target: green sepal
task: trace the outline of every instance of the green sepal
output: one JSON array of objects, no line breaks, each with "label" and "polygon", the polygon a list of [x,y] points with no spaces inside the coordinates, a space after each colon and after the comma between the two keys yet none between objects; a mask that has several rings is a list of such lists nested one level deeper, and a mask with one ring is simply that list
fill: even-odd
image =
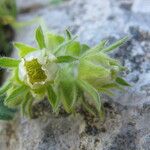
[{"label": "green sepal", "polygon": [[31,119],[33,117],[32,106],[33,102],[33,98],[31,98],[33,97],[29,98],[26,104],[26,115],[30,117]]},{"label": "green sepal", "polygon": [[81,60],[80,61],[78,72],[78,78],[84,80],[88,81],[91,84],[95,87],[100,86],[106,84],[110,82],[112,78],[111,79],[111,74],[110,70],[106,68],[101,65],[97,65],[93,63],[92,62],[85,59]]},{"label": "green sepal", "polygon": [[43,32],[41,26],[39,26],[36,30],[36,40],[40,49],[46,48],[46,46]]},{"label": "green sepal", "polygon": [[69,56],[58,56],[56,62],[58,63],[62,63],[73,62],[79,59],[75,58],[77,57]]},{"label": "green sepal", "polygon": [[[56,55],[56,54],[58,54],[59,51],[62,50],[61,52],[61,54],[64,54],[65,53],[65,51],[64,52],[65,48],[72,43],[77,38],[77,36],[74,37],[71,40],[66,41],[60,44],[58,47],[56,47],[56,49],[54,49],[54,54]],[[63,49],[63,50],[62,50]]]},{"label": "green sepal", "polygon": [[74,105],[77,99],[77,91],[76,82],[74,78],[73,79],[73,75],[71,75],[71,73],[69,69],[70,68],[67,68],[61,71],[61,72],[59,84],[60,92],[61,97],[60,97],[62,102],[65,109],[68,113],[72,112],[74,108]]},{"label": "green sepal", "polygon": [[116,80],[117,83],[123,86],[131,86],[129,83],[122,78],[121,77],[117,77]]},{"label": "green sepal", "polygon": [[29,98],[30,100],[30,95],[27,93],[24,97],[21,103],[21,114],[22,116],[26,115],[26,106],[28,102]]},{"label": "green sepal", "polygon": [[10,80],[8,80],[0,89],[0,96],[6,94],[6,93],[9,88],[11,88],[12,85]]},{"label": "green sepal", "polygon": [[48,33],[47,36],[47,48],[51,50],[51,51],[55,50],[58,46],[64,42],[64,38],[62,36],[50,33]]},{"label": "green sepal", "polygon": [[23,98],[24,96],[28,91],[29,89],[24,85],[17,87],[12,89],[11,88],[9,93],[8,91],[8,94],[4,102],[5,105],[10,107],[14,107],[20,104],[22,100],[22,96]]},{"label": "green sepal", "polygon": [[84,93],[82,90],[81,103],[82,105],[86,110],[87,111],[91,114],[96,117],[96,114],[95,109],[94,111],[91,105],[89,105],[89,103],[85,100]]},{"label": "green sepal", "polygon": [[79,87],[85,92],[87,93],[92,97],[93,101],[90,102],[94,102],[93,103],[95,106],[98,112],[101,112],[101,102],[99,94],[97,90],[91,85],[85,81],[81,80],[78,80],[77,82]]},{"label": "green sepal", "polygon": [[109,91],[109,89],[105,88],[101,87],[103,88],[99,88],[98,90],[100,93],[105,94],[112,97],[113,96],[115,96],[113,92]]},{"label": "green sepal", "polygon": [[128,41],[128,37],[127,36],[119,40],[113,44],[108,47],[105,48],[101,51],[105,52],[109,52],[113,50],[114,50],[122,45],[126,42]]},{"label": "green sepal", "polygon": [[99,44],[92,48],[87,51],[86,50],[86,54],[85,52],[83,56],[86,56],[90,54],[94,54],[102,50],[105,46],[107,41],[101,41]]},{"label": "green sepal", "polygon": [[53,109],[55,109],[57,105],[58,101],[57,95],[56,94],[54,90],[51,85],[48,85],[47,88],[48,101],[49,101]]},{"label": "green sepal", "polygon": [[19,60],[7,57],[1,57],[0,60],[0,67],[5,68],[13,68],[18,66],[20,62]]},{"label": "green sepal", "polygon": [[4,102],[5,96],[1,96],[0,99],[0,120],[12,120],[13,119],[15,114],[17,110],[15,109],[8,108],[8,107],[4,105]]},{"label": "green sepal", "polygon": [[111,89],[123,90],[123,88],[119,85],[116,83],[108,83],[110,84],[106,84],[102,86],[102,88]]},{"label": "green sepal", "polygon": [[75,41],[73,42],[66,47],[66,55],[77,56],[79,56],[80,55],[81,47],[79,42]]},{"label": "green sepal", "polygon": [[87,51],[91,48],[86,44],[81,44],[81,46],[80,55],[84,55],[83,54],[87,52],[85,51]]},{"label": "green sepal", "polygon": [[72,39],[72,35],[70,31],[67,29],[65,31],[67,39],[67,40],[71,40]]},{"label": "green sepal", "polygon": [[19,55],[20,57],[24,57],[29,53],[37,50],[37,48],[32,47],[23,43],[18,42],[14,42],[14,46],[19,50]]}]

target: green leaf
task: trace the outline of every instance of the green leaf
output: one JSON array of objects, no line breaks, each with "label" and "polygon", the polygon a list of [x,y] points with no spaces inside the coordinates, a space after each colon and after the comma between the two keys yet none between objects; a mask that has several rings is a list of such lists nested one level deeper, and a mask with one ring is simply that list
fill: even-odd
[{"label": "green leaf", "polygon": [[56,95],[54,90],[53,89],[51,85],[48,85],[47,88],[48,99],[50,103],[51,104],[53,109],[55,109],[57,104],[58,98],[57,100],[57,95]]},{"label": "green leaf", "polygon": [[113,50],[119,47],[125,43],[126,41],[127,43],[128,37],[127,36],[119,40],[113,44],[108,47],[103,49],[102,51],[104,52],[108,52]]},{"label": "green leaf", "polygon": [[88,55],[92,53],[95,54],[97,52],[101,51],[105,46],[107,41],[101,41],[99,44],[92,48],[87,51],[85,52],[87,53],[84,53],[83,57]]},{"label": "green leaf", "polygon": [[75,102],[76,102],[77,98],[77,91],[75,79],[74,79],[72,74],[70,72],[68,68],[68,70],[67,69],[63,70],[62,69],[61,73],[59,85],[60,89],[61,94],[60,92],[62,102],[64,107],[67,112],[69,112],[73,111]]},{"label": "green leaf", "polygon": [[123,90],[122,86],[121,88],[117,83],[108,83],[110,84],[103,85],[102,88],[111,89]]},{"label": "green leaf", "polygon": [[5,57],[1,57],[0,60],[0,67],[5,68],[10,68],[17,67],[18,66],[20,61],[12,58]]},{"label": "green leaf", "polygon": [[84,54],[86,51],[90,49],[90,47],[86,44],[81,44],[81,48],[80,55]]},{"label": "green leaf", "polygon": [[9,88],[11,88],[11,84],[12,85],[10,81],[7,81],[0,89],[0,96],[6,94],[6,93]]},{"label": "green leaf", "polygon": [[67,29],[65,30],[66,34],[67,40],[71,40],[72,38],[71,32]]},{"label": "green leaf", "polygon": [[117,83],[123,86],[130,86],[130,84],[122,78],[121,77],[117,77],[116,80]]},{"label": "green leaf", "polygon": [[66,47],[74,41],[77,37],[76,35],[75,37],[70,40],[66,41],[61,44],[54,50],[54,54],[56,54],[62,49]]},{"label": "green leaf", "polygon": [[24,85],[21,86],[13,89],[10,90],[12,90],[8,95],[6,98],[4,104],[5,102],[5,105],[12,107],[16,106],[21,103],[21,99],[22,101],[21,97],[25,97],[23,96],[28,92],[28,88]]},{"label": "green leaf", "polygon": [[1,96],[0,99],[0,120],[9,120],[13,119],[14,115],[15,115],[16,111],[15,109],[7,108],[9,107],[5,106],[3,102],[4,102],[5,96]]},{"label": "green leaf", "polygon": [[27,117],[28,115],[31,119],[33,116],[32,109],[33,99],[31,98],[29,98],[26,105],[26,111]]},{"label": "green leaf", "polygon": [[82,80],[86,80],[87,81],[95,87],[99,86],[98,87],[108,83],[111,81],[111,74],[110,70],[106,68],[101,65],[97,65],[93,63],[90,61],[84,59],[80,60],[80,62],[78,72],[78,78]]},{"label": "green leaf", "polygon": [[30,95],[27,93],[21,103],[21,112],[22,116],[26,115],[26,108],[29,98],[30,100]]},{"label": "green leaf", "polygon": [[19,56],[21,57],[25,57],[28,53],[38,50],[35,48],[30,46],[23,43],[15,42],[14,45],[19,51]]},{"label": "green leaf", "polygon": [[66,55],[79,56],[81,49],[80,43],[75,41],[73,42],[66,47]]},{"label": "green leaf", "polygon": [[114,97],[114,93],[110,91],[106,88],[99,88],[99,90],[98,88],[99,92],[107,95],[112,97],[113,95]]},{"label": "green leaf", "polygon": [[54,34],[48,33],[47,36],[47,48],[51,50],[52,51],[58,47],[58,46],[64,42],[64,38],[61,36]]},{"label": "green leaf", "polygon": [[72,62],[78,60],[77,58],[70,56],[59,56],[58,58],[57,56],[57,61],[55,62],[59,63],[63,63]]},{"label": "green leaf", "polygon": [[95,107],[96,107],[98,112],[101,112],[101,103],[99,94],[97,90],[91,85],[85,81],[81,80],[77,80],[79,81],[77,82],[79,87],[84,91],[86,92],[93,98]]},{"label": "green leaf", "polygon": [[41,26],[39,26],[36,30],[36,39],[38,43],[40,49],[46,48],[46,46],[43,32]]},{"label": "green leaf", "polygon": [[92,53],[88,55],[85,57],[84,58],[89,61],[90,61],[95,64],[100,65],[101,65],[108,68],[109,66],[110,68],[110,64],[111,58],[109,57],[105,54],[101,52],[97,52],[99,53]]}]

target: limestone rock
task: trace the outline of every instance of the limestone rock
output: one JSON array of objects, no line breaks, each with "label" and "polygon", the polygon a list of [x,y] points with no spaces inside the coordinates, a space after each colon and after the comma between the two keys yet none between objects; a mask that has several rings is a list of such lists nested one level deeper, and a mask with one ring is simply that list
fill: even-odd
[{"label": "limestone rock", "polygon": [[[117,39],[126,35],[129,35],[130,39],[126,44],[110,55],[115,57],[121,61],[123,65],[128,67],[129,69],[124,75],[127,80],[133,84],[131,88],[127,89],[125,93],[117,92],[115,97],[113,98],[104,97],[103,100],[106,113],[106,117],[104,123],[98,120],[90,117],[88,114],[83,113],[79,114],[75,117],[67,115],[59,115],[58,117],[54,116],[51,112],[47,112],[46,115],[41,115],[38,119],[30,120],[23,118],[18,120],[14,130],[17,139],[9,145],[8,149],[14,150],[150,150],[150,69],[150,17],[149,0],[130,0],[126,1],[110,0],[101,1],[95,0],[69,0],[57,6],[49,7],[48,5],[33,11],[19,15],[19,20],[28,20],[38,16],[42,17],[49,29],[62,34],[65,28],[69,27],[74,33],[79,35],[79,40],[87,43],[91,45],[97,44],[101,39],[108,39],[110,43],[114,42]],[[16,41],[21,41],[30,44],[37,44],[33,41],[34,29],[38,23],[37,23],[18,30]],[[17,148],[12,149],[11,146],[16,144]],[[47,110],[45,105],[43,109]],[[1,150],[8,150],[6,148]],[[9,137],[12,139],[15,137]]]}]

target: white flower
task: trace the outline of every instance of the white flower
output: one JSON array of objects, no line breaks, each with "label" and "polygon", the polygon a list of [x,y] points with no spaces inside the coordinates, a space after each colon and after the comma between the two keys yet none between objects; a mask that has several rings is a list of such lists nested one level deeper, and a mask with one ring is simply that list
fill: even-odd
[{"label": "white flower", "polygon": [[50,81],[53,81],[56,75],[56,74],[58,67],[56,63],[55,62],[57,58],[52,54],[48,54],[47,55],[46,50],[38,50],[33,52],[32,52],[28,54],[23,58],[22,59],[19,65],[19,76],[20,80],[24,82],[28,85],[33,89],[35,89],[46,83]]}]

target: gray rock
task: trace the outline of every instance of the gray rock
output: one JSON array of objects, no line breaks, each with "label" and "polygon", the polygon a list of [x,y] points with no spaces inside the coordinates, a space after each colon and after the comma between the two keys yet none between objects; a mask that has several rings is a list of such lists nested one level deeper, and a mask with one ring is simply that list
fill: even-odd
[{"label": "gray rock", "polygon": [[[18,120],[15,126],[11,122],[15,136],[6,139],[6,143],[9,141],[14,141],[8,145],[10,146],[0,149],[5,150],[9,149],[14,150],[150,150],[150,68],[150,17],[149,0],[130,0],[126,1],[110,0],[101,1],[95,0],[71,0],[71,1],[63,3],[58,6],[49,7],[48,5],[26,13],[20,14],[18,18],[21,21],[30,20],[36,17],[41,17],[45,21],[48,28],[54,32],[63,33],[64,28],[70,27],[74,34],[78,34],[80,42],[85,42],[92,46],[92,45],[96,44],[103,39],[108,39],[110,43],[114,42],[117,39],[126,35],[129,35],[130,39],[127,43],[111,55],[121,61],[123,65],[128,67],[129,69],[124,75],[127,80],[132,83],[132,87],[126,90],[126,92],[116,92],[116,96],[113,98],[104,97],[103,100],[106,113],[106,117],[104,122],[99,121],[95,118],[91,118],[88,114],[83,113],[79,114],[75,117],[67,115],[54,116],[44,105],[45,114],[34,120],[30,120],[23,118]],[[17,33],[16,41],[21,41],[29,44],[36,45],[34,38],[34,28],[38,26],[42,22],[37,22],[34,24],[18,30]],[[14,57],[16,57],[16,52],[14,52]],[[21,2],[20,6],[24,6]],[[15,144],[15,148],[11,147]],[[7,130],[3,128],[5,132]],[[2,145],[1,141],[0,148]]]},{"label": "gray rock", "polygon": [[132,8],[133,11],[137,13],[150,13],[150,1],[148,0],[136,0],[134,3],[134,4]]}]

